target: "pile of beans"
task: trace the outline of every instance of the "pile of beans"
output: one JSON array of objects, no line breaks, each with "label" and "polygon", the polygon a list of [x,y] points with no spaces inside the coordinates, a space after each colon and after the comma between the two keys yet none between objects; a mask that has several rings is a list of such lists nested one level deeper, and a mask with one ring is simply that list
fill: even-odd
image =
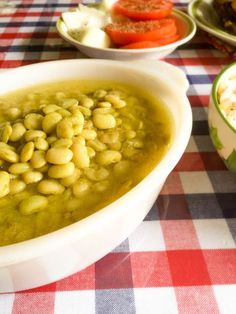
[{"label": "pile of beans", "polygon": [[126,110],[126,101],[122,99],[120,91],[108,91],[100,89],[96,91],[91,95],[83,95],[80,99],[68,98],[62,92],[55,103],[39,105],[37,110],[32,109],[25,113],[17,107],[12,107],[7,110],[8,120],[1,124],[0,143],[0,198],[9,194],[14,195],[23,191],[31,184],[35,185],[37,193],[21,201],[19,205],[20,212],[24,215],[35,213],[45,208],[48,204],[48,196],[61,194],[70,189],[74,197],[78,198],[89,190],[92,185],[98,191],[104,191],[110,182],[105,180],[109,177],[110,171],[121,172],[128,168],[129,163],[138,151],[143,148],[145,134],[142,121],[138,119]]}]

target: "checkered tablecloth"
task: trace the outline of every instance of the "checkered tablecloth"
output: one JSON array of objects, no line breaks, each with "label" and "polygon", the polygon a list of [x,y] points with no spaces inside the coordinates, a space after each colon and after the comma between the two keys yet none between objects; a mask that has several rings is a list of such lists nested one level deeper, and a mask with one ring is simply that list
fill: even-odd
[{"label": "checkered tablecloth", "polygon": [[[139,227],[120,246],[103,258],[86,269],[60,281],[39,288],[17,293],[0,295],[0,314],[94,314],[172,314],[176,313],[187,314],[236,314],[236,176],[228,172],[213,147],[209,137],[207,123],[207,108],[212,81],[223,66],[234,61],[226,55],[210,46],[206,41],[206,37],[199,31],[191,42],[182,46],[164,60],[177,66],[185,72],[190,83],[188,97],[191,102],[194,120],[191,139],[184,155],[174,170],[169,176],[163,189],[154,206]],[[3,70],[41,61],[58,59],[83,57],[78,51],[60,38],[55,30],[55,22],[62,11],[76,5],[78,1],[62,0],[38,0],[6,1],[0,0],[0,11],[5,1],[7,6],[0,15],[0,69]],[[182,1],[175,4],[179,8],[186,8],[187,2]]]}]

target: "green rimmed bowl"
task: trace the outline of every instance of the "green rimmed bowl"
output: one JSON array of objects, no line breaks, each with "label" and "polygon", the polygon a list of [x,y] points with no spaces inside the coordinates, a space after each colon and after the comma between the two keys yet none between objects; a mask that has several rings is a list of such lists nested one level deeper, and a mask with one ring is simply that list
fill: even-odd
[{"label": "green rimmed bowl", "polygon": [[219,74],[218,74],[213,83],[210,97],[208,115],[208,119],[209,131],[212,142],[218,153],[224,162],[227,168],[232,172],[236,173],[236,129],[228,120],[220,108],[217,94],[220,84],[222,83],[232,76],[236,77],[236,62],[235,62],[225,67]]},{"label": "green rimmed bowl", "polygon": [[151,59],[159,59],[163,58],[171,53],[178,47],[186,43],[192,39],[196,32],[196,25],[193,19],[186,14],[179,10],[173,9],[171,17],[175,19],[178,31],[180,38],[176,41],[172,43],[158,47],[151,48],[137,49],[128,49],[106,48],[98,48],[81,44],[80,42],[76,40],[69,34],[66,26],[61,17],[57,20],[56,27],[59,34],[62,38],[70,44],[74,46],[82,53],[87,56],[91,58],[103,59],[124,60]]},{"label": "green rimmed bowl", "polygon": [[220,20],[212,5],[213,1],[214,0],[194,0],[189,3],[188,8],[188,13],[195,21],[198,27],[212,35],[233,46],[236,46],[236,36],[226,31],[221,25]]}]

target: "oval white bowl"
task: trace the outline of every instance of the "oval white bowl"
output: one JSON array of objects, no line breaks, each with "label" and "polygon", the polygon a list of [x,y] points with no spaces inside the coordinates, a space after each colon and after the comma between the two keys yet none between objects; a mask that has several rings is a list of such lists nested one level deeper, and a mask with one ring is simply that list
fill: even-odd
[{"label": "oval white bowl", "polygon": [[118,81],[142,87],[161,100],[167,107],[174,118],[174,132],[172,145],[160,163],[134,188],[114,202],[90,216],[67,227],[43,236],[34,239],[0,248],[0,292],[9,292],[32,288],[55,281],[74,273],[90,265],[108,253],[124,240],[139,225],[154,203],[167,177],[182,156],[190,136],[192,124],[192,115],[190,105],[186,96],[186,91],[188,87],[188,82],[183,72],[171,65],[160,61],[154,63],[145,61],[124,63],[119,61],[79,59],[81,60],[67,60],[39,63],[10,70],[0,74],[0,94],[28,86],[50,81],[72,79],[97,79]]},{"label": "oval white bowl", "polygon": [[92,58],[123,60],[151,59],[160,59],[168,55],[174,51],[179,46],[184,44],[192,39],[196,32],[196,25],[193,19],[186,14],[179,10],[173,9],[171,16],[175,19],[180,37],[177,41],[170,44],[152,48],[138,49],[127,49],[105,48],[107,49],[97,48],[93,47],[82,44],[69,35],[65,24],[61,18],[59,18],[56,24],[57,30],[60,36],[64,39],[69,43],[73,45],[78,49],[84,54]]}]

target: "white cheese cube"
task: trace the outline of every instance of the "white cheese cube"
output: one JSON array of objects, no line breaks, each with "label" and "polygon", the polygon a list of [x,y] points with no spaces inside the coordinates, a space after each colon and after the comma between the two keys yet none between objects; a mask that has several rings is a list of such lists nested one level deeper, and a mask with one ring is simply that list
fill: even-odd
[{"label": "white cheese cube", "polygon": [[86,16],[82,13],[77,10],[70,12],[70,11],[62,13],[62,18],[67,28],[67,29],[71,30],[72,29],[78,29],[83,27],[87,20],[87,16]]},{"label": "white cheese cube", "polygon": [[111,42],[109,36],[102,30],[98,28],[87,28],[83,33],[81,36],[80,41],[83,44],[89,46],[100,48],[109,48],[111,44]]}]

